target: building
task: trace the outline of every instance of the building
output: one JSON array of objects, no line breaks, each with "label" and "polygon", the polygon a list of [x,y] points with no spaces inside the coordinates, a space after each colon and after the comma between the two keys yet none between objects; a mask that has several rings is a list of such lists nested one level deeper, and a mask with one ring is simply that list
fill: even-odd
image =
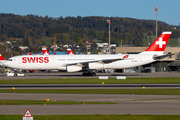
[{"label": "building", "polygon": [[[97,49],[102,52],[107,53],[109,53],[109,47],[108,43],[96,43],[97,45]],[[115,53],[116,44],[111,44],[110,46],[111,50],[111,53]]]},{"label": "building", "polygon": [[29,49],[29,47],[27,46],[20,46],[18,47],[22,50]]}]

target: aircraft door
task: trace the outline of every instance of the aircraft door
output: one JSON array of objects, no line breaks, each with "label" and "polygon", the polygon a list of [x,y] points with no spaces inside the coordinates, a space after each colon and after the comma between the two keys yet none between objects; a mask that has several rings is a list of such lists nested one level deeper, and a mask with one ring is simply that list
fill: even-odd
[{"label": "aircraft door", "polygon": [[137,58],[137,62],[142,62],[141,57],[139,55]]},{"label": "aircraft door", "polygon": [[141,62],[141,60],[142,62],[141,57],[139,57],[139,56],[135,58],[131,61],[134,62]]},{"label": "aircraft door", "polygon": [[18,58],[17,61],[18,64],[21,64],[22,62],[21,58]]},{"label": "aircraft door", "polygon": [[55,60],[54,56],[51,56],[50,59],[49,63],[52,64],[53,64]]}]

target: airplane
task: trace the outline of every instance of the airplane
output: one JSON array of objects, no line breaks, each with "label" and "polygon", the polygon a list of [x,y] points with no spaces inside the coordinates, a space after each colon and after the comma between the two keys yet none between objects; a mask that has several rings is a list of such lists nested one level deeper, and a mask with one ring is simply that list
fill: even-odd
[{"label": "airplane", "polygon": [[[46,48],[42,48],[43,55],[50,55],[50,54]],[[68,55],[74,55],[74,53],[71,49],[67,49]],[[56,55],[56,53],[53,54]]]},{"label": "airplane", "polygon": [[100,69],[121,69],[134,67],[143,65],[148,64],[172,55],[173,54],[164,54],[164,51],[169,40],[170,36],[172,32],[163,32],[146,50],[138,54],[119,54],[91,55],[30,55],[32,56],[25,55],[17,56],[9,58],[4,64],[5,66],[18,69],[42,69],[46,70],[50,69],[50,70],[54,69],[59,70],[65,70],[68,72],[74,72],[83,71],[82,75],[85,76],[94,76],[97,74],[93,71]]}]

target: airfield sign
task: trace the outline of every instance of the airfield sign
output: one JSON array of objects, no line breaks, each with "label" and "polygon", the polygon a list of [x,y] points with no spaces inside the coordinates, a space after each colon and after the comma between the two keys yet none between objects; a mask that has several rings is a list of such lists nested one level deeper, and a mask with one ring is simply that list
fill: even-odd
[{"label": "airfield sign", "polygon": [[29,109],[27,109],[23,117],[23,120],[33,120],[33,117]]}]

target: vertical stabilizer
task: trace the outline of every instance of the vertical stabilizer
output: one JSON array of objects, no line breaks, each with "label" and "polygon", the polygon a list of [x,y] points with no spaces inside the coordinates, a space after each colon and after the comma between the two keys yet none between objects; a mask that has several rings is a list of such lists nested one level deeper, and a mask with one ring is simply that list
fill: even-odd
[{"label": "vertical stabilizer", "polygon": [[159,53],[163,53],[169,40],[170,36],[172,32],[163,32],[150,46],[142,53],[153,52],[154,53],[155,52]]},{"label": "vertical stabilizer", "polygon": [[3,58],[1,54],[0,55],[0,60],[7,60]]},{"label": "vertical stabilizer", "polygon": [[74,55],[74,53],[71,49],[67,49],[68,55]]},{"label": "vertical stabilizer", "polygon": [[46,48],[42,48],[43,55],[50,55],[50,54]]}]

